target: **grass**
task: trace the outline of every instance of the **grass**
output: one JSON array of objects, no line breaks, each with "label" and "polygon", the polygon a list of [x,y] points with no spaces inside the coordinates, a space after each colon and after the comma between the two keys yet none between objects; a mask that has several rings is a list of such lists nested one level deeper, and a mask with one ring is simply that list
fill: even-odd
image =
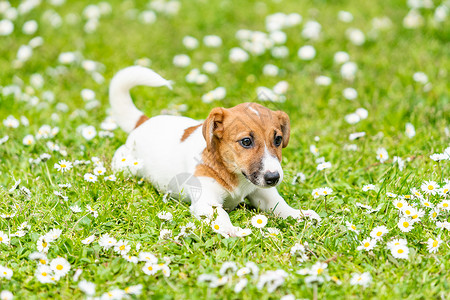
[{"label": "grass", "polygon": [[[96,283],[97,296],[114,289],[143,284],[141,298],[168,299],[267,299],[292,294],[297,298],[446,298],[449,290],[449,232],[436,226],[427,213],[410,233],[402,233],[397,226],[399,214],[386,192],[405,195],[429,179],[442,186],[449,173],[448,160],[438,164],[428,157],[449,147],[448,125],[450,112],[448,73],[450,69],[449,21],[433,24],[433,9],[419,9],[425,20],[424,26],[417,29],[405,29],[401,23],[409,10],[404,1],[239,1],[182,1],[179,13],[171,17],[158,12],[155,24],[144,24],[129,16],[134,8],[138,13],[146,8],[147,1],[111,1],[112,12],[101,17],[96,32],[88,34],[83,29],[86,20],[81,13],[89,1],[70,1],[55,8],[46,2],[13,21],[16,30],[8,36],[0,36],[0,86],[19,85],[24,93],[33,73],[42,74],[44,86],[27,91],[42,99],[43,90],[53,91],[55,102],[40,100],[38,106],[0,92],[0,118],[26,116],[31,124],[13,129],[0,124],[0,138],[8,134],[9,140],[0,146],[0,213],[17,213],[13,218],[0,218],[0,230],[10,235],[26,220],[32,229],[23,237],[12,237],[8,245],[0,244],[0,265],[14,270],[11,280],[0,278],[0,290],[10,290],[18,299],[43,298],[79,298],[84,296],[72,278],[76,269],[84,270],[80,278]],[[119,128],[113,138],[96,137],[88,142],[76,129],[81,125],[94,125],[99,131],[109,106],[107,97],[108,83],[114,73],[143,57],[150,57],[152,68],[166,78],[175,81],[174,89],[139,87],[132,92],[136,105],[150,115],[157,115],[163,110],[181,104],[188,106],[185,116],[203,120],[214,106],[228,107],[256,99],[257,86],[272,87],[282,79],[290,84],[284,103],[263,102],[268,108],[285,110],[291,117],[291,142],[282,154],[286,180],[279,186],[280,193],[293,207],[316,210],[323,218],[321,225],[269,217],[268,226],[282,230],[280,235],[266,239],[256,228],[249,237],[224,239],[190,215],[188,204],[162,200],[163,196],[148,183],[139,183],[139,179],[119,174],[116,182],[86,182],[82,175],[93,170],[93,165],[79,165],[63,174],[52,167],[59,160],[88,160],[98,156],[110,173],[109,163],[114,152],[127,138]],[[240,45],[234,34],[241,28],[265,31],[264,21],[267,14],[281,12],[299,12],[303,17],[302,24],[285,29],[290,54],[284,59],[274,59],[269,52],[239,64],[229,63],[229,49]],[[202,274],[218,274],[225,261],[234,261],[240,268],[248,261],[256,262],[261,272],[282,269],[289,273],[283,285],[273,292],[258,289],[253,279],[241,293],[234,293],[237,275],[223,287],[211,288],[196,279]],[[169,256],[170,277],[144,275],[141,263],[134,265],[111,250],[103,250],[96,241],[87,246],[81,243],[87,236],[107,234],[132,244],[131,255],[137,255],[136,244],[156,255],[160,261]],[[61,237],[50,245],[49,260],[61,255],[71,263],[71,271],[54,284],[42,284],[35,278],[36,263],[27,257],[36,250],[36,240],[53,228],[63,229]],[[77,63],[68,66],[60,76],[51,76],[51,69],[60,66],[58,55],[68,51],[77,51],[85,58],[103,63],[105,83],[98,83]],[[43,37],[45,44],[34,49],[32,57],[19,68],[12,67],[18,48],[33,37],[21,32],[22,23],[34,19],[39,23],[36,34]],[[340,286],[329,280],[319,285],[309,285],[295,271],[332,258],[326,272],[342,281]],[[52,140],[67,151],[67,156],[48,150],[46,139],[37,140],[32,146],[23,146],[22,139],[28,134],[34,135],[44,123],[61,129]],[[200,68],[208,59],[218,64],[220,70],[203,86],[189,84],[183,79],[192,67]],[[353,83],[342,79],[333,58],[335,51],[347,51],[360,68]],[[355,250],[373,228],[385,225],[390,230],[371,252]],[[194,234],[177,242],[159,239],[160,229],[171,229],[174,236],[191,220],[197,227]],[[395,259],[385,245],[391,238],[406,238],[410,252],[407,259]],[[259,212],[245,204],[229,214],[236,226],[250,227],[250,219]],[[311,18],[322,24],[321,38],[315,42],[306,40],[300,35],[303,26]],[[310,259],[302,263],[288,253],[293,245],[307,242],[311,250]],[[226,99],[208,104],[201,101],[201,96],[219,85],[227,89]],[[87,111],[79,93],[85,88],[94,90],[101,106]],[[365,44],[357,47],[348,41],[344,33],[351,26],[366,32]],[[388,16],[393,26],[371,38],[372,18]],[[354,125],[345,122],[343,117],[360,107],[368,109],[368,118]],[[325,160],[332,163],[332,169],[316,171],[316,158],[308,149],[314,143]],[[351,275],[368,271],[373,278],[367,288],[350,285]],[[327,213],[322,199],[312,199],[312,189],[329,186],[335,192],[327,201]],[[312,44],[318,53],[312,61],[301,61],[296,51],[305,44]],[[216,49],[206,48],[201,41],[207,34],[218,34],[224,44]],[[187,69],[177,68],[172,63],[173,55],[187,53],[193,62]],[[432,85],[431,91],[424,91],[423,84],[413,81],[413,74],[420,71],[426,73]],[[181,43],[186,34],[201,40],[199,49],[189,51]],[[424,242],[439,235],[443,242],[436,254],[429,253]],[[278,77],[263,76],[262,67],[271,62],[283,70]],[[63,19],[61,26],[55,29],[46,20],[49,10],[55,10]],[[352,11],[354,19],[349,25],[336,19],[339,10]],[[7,192],[18,178],[32,192],[29,197],[19,190]],[[358,91],[358,98],[352,102],[343,98],[342,89],[352,87]],[[319,74],[332,78],[331,86],[316,86],[314,80]],[[376,159],[376,150],[381,147],[388,151],[390,158],[383,164]],[[67,202],[54,194],[64,182],[73,186],[62,193],[68,197]],[[402,171],[391,160],[395,156],[411,160]],[[52,154],[49,161],[36,164],[28,162],[45,152]],[[405,134],[405,125],[408,121],[416,127],[416,136],[410,139]],[[163,210],[173,213],[173,221],[164,222],[156,216]],[[357,201],[381,210],[370,214],[356,206]],[[348,141],[348,134],[365,131],[367,136],[353,142]],[[290,183],[298,171],[307,175],[304,183]],[[361,232],[357,235],[346,228],[345,221],[353,222]],[[352,142],[358,146],[358,151],[344,151],[343,146]],[[96,219],[84,209],[87,204],[99,212]],[[376,191],[361,192],[365,184],[376,184]],[[73,213],[68,207],[75,204],[83,208],[83,213]],[[66,103],[68,112],[57,110],[57,103]],[[71,24],[66,21],[70,13],[79,17]],[[429,200],[437,205],[444,197],[433,196]],[[447,222],[449,213],[443,212],[438,220]]]}]

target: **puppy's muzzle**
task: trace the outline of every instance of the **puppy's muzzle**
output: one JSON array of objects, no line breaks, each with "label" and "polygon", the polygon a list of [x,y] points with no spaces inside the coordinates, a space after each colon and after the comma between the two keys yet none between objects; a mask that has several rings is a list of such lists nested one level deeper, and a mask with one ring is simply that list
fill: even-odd
[{"label": "puppy's muzzle", "polygon": [[277,172],[268,172],[264,174],[264,180],[266,185],[269,186],[275,186],[278,182],[280,178],[280,174]]}]

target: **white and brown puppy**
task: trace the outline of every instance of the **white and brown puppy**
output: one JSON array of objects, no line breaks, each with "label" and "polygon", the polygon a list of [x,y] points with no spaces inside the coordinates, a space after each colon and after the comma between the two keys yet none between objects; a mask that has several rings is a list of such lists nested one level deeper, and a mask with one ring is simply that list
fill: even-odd
[{"label": "white and brown puppy", "polygon": [[[134,173],[147,179],[162,192],[170,192],[172,196],[180,195],[191,202],[190,211],[198,218],[204,216],[215,219],[216,228],[223,236],[240,236],[241,228],[233,226],[226,211],[230,211],[246,198],[256,207],[284,218],[291,216],[298,219],[307,216],[320,220],[319,216],[312,210],[303,211],[290,207],[279,194],[275,187],[283,178],[283,171],[280,164],[282,155],[281,150],[288,145],[290,133],[290,121],[288,115],[281,111],[272,111],[256,103],[243,103],[229,109],[219,107],[212,110],[205,121],[198,121],[185,117],[164,115],[148,118],[135,107],[129,93],[130,88],[138,85],[170,87],[170,83],[150,69],[136,66],[123,69],[117,73],[111,81],[109,93],[113,116],[121,128],[129,133],[127,142],[116,151],[112,163],[113,169],[118,170],[123,169],[124,162],[131,157],[138,159],[143,166]],[[182,174],[192,174],[191,178],[183,183],[173,184],[174,179]]]}]

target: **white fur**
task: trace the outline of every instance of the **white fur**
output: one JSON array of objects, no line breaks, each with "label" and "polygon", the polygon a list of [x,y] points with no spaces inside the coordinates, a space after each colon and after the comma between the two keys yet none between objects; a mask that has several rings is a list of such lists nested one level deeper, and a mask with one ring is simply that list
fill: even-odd
[{"label": "white fur", "polygon": [[127,132],[131,132],[139,119],[143,114],[141,111],[136,108],[128,91],[134,86],[143,85],[154,87],[165,86],[171,87],[171,83],[150,69],[138,66],[133,66],[124,69],[118,72],[111,81],[109,91],[109,96],[112,112],[114,118],[122,129]]},{"label": "white fur", "polygon": [[[277,157],[273,156],[268,150],[266,145],[265,147],[264,156],[263,155],[262,163],[263,167],[262,168],[262,174],[264,174],[270,172],[278,172],[280,176],[280,178],[278,182],[281,182],[283,178],[283,171],[280,162]],[[262,180],[264,180],[263,177]]]},{"label": "white fur", "polygon": [[[151,118],[137,128],[133,130],[135,124],[142,114],[133,104],[128,91],[135,85],[140,84],[154,86],[170,85],[167,81],[151,70],[140,67],[130,67],[119,72],[113,79],[110,86],[110,100],[113,107],[113,112],[120,126],[126,131],[131,131],[125,144],[116,151],[112,161],[113,170],[123,170],[122,158],[137,158],[141,163],[142,167],[138,169],[129,168],[132,173],[146,178],[162,192],[171,192],[173,197],[179,195],[192,203],[190,208],[193,215],[199,218],[203,216],[210,218],[217,214],[215,222],[221,226],[219,233],[227,237],[239,235],[240,228],[233,226],[226,211],[234,209],[247,195],[254,205],[265,211],[270,211],[284,218],[291,216],[298,218],[302,217],[301,212],[290,207],[278,193],[276,188],[265,189],[252,184],[244,176],[240,176],[238,186],[232,192],[228,191],[212,178],[206,177],[196,177],[201,186],[201,193],[194,197],[188,190],[189,186],[181,185],[175,191],[170,183],[179,174],[194,174],[197,166],[201,162],[202,153],[206,146],[205,140],[202,133],[202,125],[197,128],[186,140],[180,141],[186,128],[201,124],[200,122],[186,117],[161,115]],[[264,168],[268,171],[278,171],[282,177],[281,164],[267,150],[264,159]]]}]

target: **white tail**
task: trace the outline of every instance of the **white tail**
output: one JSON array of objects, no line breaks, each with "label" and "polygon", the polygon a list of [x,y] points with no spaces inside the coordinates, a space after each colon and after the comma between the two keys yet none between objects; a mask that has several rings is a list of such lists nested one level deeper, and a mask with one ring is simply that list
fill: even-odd
[{"label": "white tail", "polygon": [[131,132],[135,127],[139,119],[144,115],[142,111],[138,110],[134,104],[130,95],[129,90],[134,87],[140,85],[144,85],[153,87],[166,86],[171,89],[171,82],[163,78],[152,70],[148,68],[137,66],[132,66],[121,70],[115,75],[111,81],[109,89],[109,98],[112,109],[112,113],[113,117],[122,129],[127,132]]}]

